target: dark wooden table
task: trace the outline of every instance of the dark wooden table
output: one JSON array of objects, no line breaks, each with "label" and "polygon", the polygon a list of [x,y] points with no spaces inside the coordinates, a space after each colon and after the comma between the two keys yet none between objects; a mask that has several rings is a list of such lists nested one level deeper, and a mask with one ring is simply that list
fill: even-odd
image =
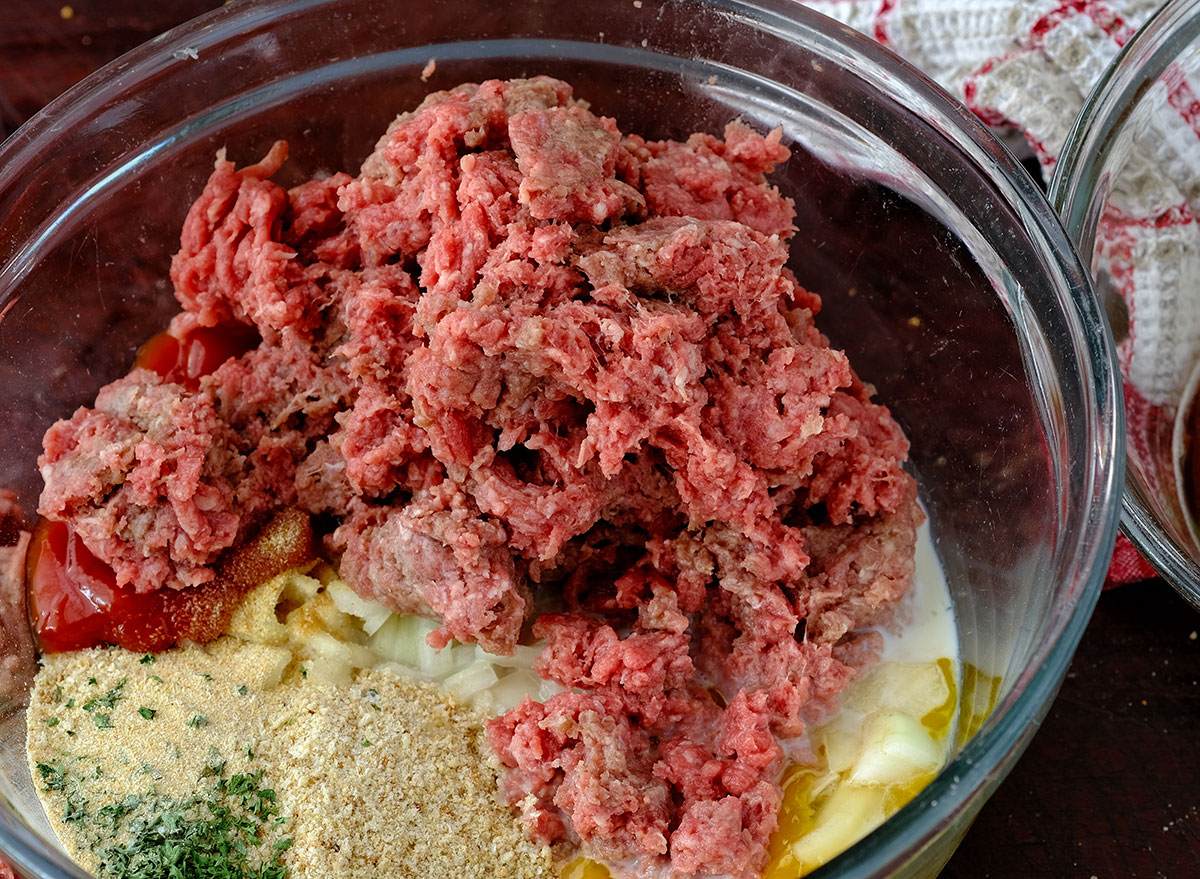
[{"label": "dark wooden table", "polygon": [[[1200,616],[1160,580],[1115,589],[1103,595],[1058,698],[1025,756],[984,809],[943,875],[944,879],[1069,879],[1191,879],[1200,873]],[[0,140],[68,86],[124,51],[178,23],[223,4],[217,0],[0,0]]]}]

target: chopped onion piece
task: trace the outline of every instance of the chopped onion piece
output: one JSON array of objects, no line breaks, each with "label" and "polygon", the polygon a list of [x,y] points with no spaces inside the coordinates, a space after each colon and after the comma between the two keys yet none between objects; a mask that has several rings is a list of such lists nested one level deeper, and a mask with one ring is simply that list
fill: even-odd
[{"label": "chopped onion piece", "polygon": [[480,648],[480,652],[491,662],[497,665],[519,669],[530,669],[544,648],[540,645],[529,646],[519,645],[515,649],[514,654],[510,656],[498,655],[487,653]]},{"label": "chopped onion piece", "polygon": [[901,712],[878,712],[869,716],[864,723],[861,751],[847,780],[853,785],[885,787],[904,784],[939,769],[942,759],[942,750],[919,720]]},{"label": "chopped onion piece", "polygon": [[857,722],[847,723],[835,721],[819,730],[820,743],[824,745],[824,755],[828,769],[834,773],[841,773],[850,769],[860,754],[860,735]]},{"label": "chopped onion piece", "polygon": [[493,686],[491,691],[497,713],[510,710],[520,703],[525,696],[539,700],[539,688],[544,682],[529,670],[525,669],[517,669],[501,679],[497,684]]},{"label": "chopped onion piece", "polygon": [[417,667],[417,658],[415,644],[403,618],[399,616],[390,616],[368,640],[368,646],[383,658],[406,666]]},{"label": "chopped onion piece", "polygon": [[379,667],[398,675],[420,681],[432,681],[431,677],[418,668],[406,665],[396,662],[385,662],[380,663]]},{"label": "chopped onion piece", "polygon": [[884,709],[898,711],[919,718],[941,707],[950,695],[946,678],[936,662],[884,662],[875,667],[861,681],[857,681],[844,693],[843,704],[851,709],[868,712]]},{"label": "chopped onion piece", "polygon": [[470,700],[472,705],[478,710],[488,715],[494,715],[499,713],[495,707],[495,701],[491,689],[483,689],[472,696]]},{"label": "chopped onion piece", "polygon": [[455,670],[455,658],[452,646],[439,650],[431,647],[427,642],[423,633],[417,644],[418,667],[436,679],[440,679]]},{"label": "chopped onion piece", "polygon": [[[540,679],[531,669],[542,650],[542,645],[517,646],[512,656],[499,656],[489,653],[477,644],[451,644],[439,651],[427,645],[426,637],[440,625],[438,621],[407,614],[389,614],[368,637],[367,647],[388,663],[395,664],[400,672],[426,680],[440,681],[447,690],[461,698],[468,698],[476,707],[489,713],[498,713],[514,707],[526,695],[541,702],[562,690],[558,684]],[[347,613],[357,614],[361,600],[356,594],[348,598],[342,589],[330,589],[330,597]]]},{"label": "chopped onion piece", "polygon": [[843,785],[836,788],[818,810],[811,831],[792,844],[791,852],[803,871],[808,872],[826,863],[851,845],[884,820],[884,790]]},{"label": "chopped onion piece", "polygon": [[363,630],[368,635],[374,634],[392,615],[388,608],[376,601],[359,596],[343,581],[335,579],[327,583],[326,589],[335,604],[342,612],[358,618],[363,621]]},{"label": "chopped onion piece", "polygon": [[368,646],[377,653],[387,659],[411,667],[425,669],[426,652],[434,652],[426,645],[426,636],[438,626],[437,622],[413,615],[396,615],[391,616],[369,639]]},{"label": "chopped onion piece", "polygon": [[353,672],[350,666],[330,657],[318,657],[304,663],[305,676],[308,681],[324,684],[335,687],[349,686]]},{"label": "chopped onion piece", "polygon": [[446,690],[455,696],[465,699],[497,683],[499,679],[495,670],[490,663],[475,663],[448,676],[442,683]]},{"label": "chopped onion piece", "polygon": [[539,683],[536,696],[530,693],[531,698],[539,702],[544,702],[556,695],[564,691],[563,687],[555,681],[538,679]]},{"label": "chopped onion piece", "polygon": [[305,652],[314,659],[325,659],[346,666],[349,670],[372,667],[377,663],[377,655],[372,651],[359,645],[342,641],[327,633],[319,632],[309,636],[305,646]]},{"label": "chopped onion piece", "polygon": [[443,652],[450,654],[453,669],[464,669],[472,665],[483,663],[491,664],[491,657],[475,645],[453,644],[444,648]]}]

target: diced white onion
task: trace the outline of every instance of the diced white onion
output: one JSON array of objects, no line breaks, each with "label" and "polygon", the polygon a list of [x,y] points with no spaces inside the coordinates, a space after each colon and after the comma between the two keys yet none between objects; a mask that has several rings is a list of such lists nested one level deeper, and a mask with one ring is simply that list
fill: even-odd
[{"label": "diced white onion", "polygon": [[418,667],[436,679],[440,679],[453,672],[456,668],[455,655],[451,646],[440,650],[430,647],[423,633],[417,643]]},{"label": "diced white onion", "polygon": [[385,661],[378,666],[397,675],[414,679],[414,680],[427,681],[431,680],[430,676],[424,673],[418,668],[391,661]]},{"label": "diced white onion", "polygon": [[854,785],[883,787],[908,783],[937,770],[942,761],[942,750],[918,719],[900,712],[875,712],[864,721],[861,750],[847,781]]},{"label": "diced white onion", "polygon": [[499,679],[495,670],[490,663],[476,663],[447,676],[442,683],[445,689],[453,695],[460,698],[469,698],[480,691],[492,686],[497,683]]},{"label": "diced white onion", "polygon": [[518,669],[511,672],[491,688],[491,692],[497,713],[504,712],[510,710],[520,703],[526,695],[537,700],[540,684],[545,683],[529,670]]},{"label": "diced white onion", "polygon": [[368,640],[368,647],[386,659],[412,668],[422,668],[422,648],[428,649],[425,644],[425,638],[437,624],[412,615],[391,615]]},{"label": "diced white onion", "polygon": [[347,686],[351,683],[352,673],[351,667],[347,664],[330,657],[318,657],[305,662],[305,676],[308,681],[339,687]]},{"label": "diced white onion", "polygon": [[530,669],[542,651],[543,646],[533,646],[517,645],[512,656],[497,655],[484,653],[487,659],[496,665],[518,669]]},{"label": "diced white onion", "polygon": [[820,742],[824,747],[824,755],[828,769],[834,773],[841,773],[849,770],[859,755],[860,749],[858,722],[840,723],[835,721],[819,731]]},{"label": "diced white onion", "polygon": [[388,608],[376,601],[359,596],[343,581],[334,579],[327,583],[326,588],[338,609],[361,620],[364,632],[368,635],[373,635],[392,615]]},{"label": "diced white onion", "polygon": [[[439,682],[450,692],[488,713],[497,713],[511,709],[527,695],[540,702],[563,690],[558,684],[540,679],[531,669],[543,648],[539,645],[518,645],[510,657],[490,654],[477,644],[451,644],[439,651],[427,645],[426,637],[439,626],[440,622],[413,615],[389,614],[368,637],[367,647],[389,665],[394,665],[399,673]],[[352,593],[348,598],[343,589],[330,589],[331,599],[346,613],[359,614],[362,598]]]},{"label": "diced white onion", "polygon": [[835,789],[816,814],[813,828],[791,846],[792,855],[806,872],[827,863],[884,820],[883,798],[885,792],[881,789],[855,787],[842,785]]},{"label": "diced white onion", "polygon": [[945,704],[950,695],[946,679],[936,662],[885,662],[878,665],[846,691],[843,703],[846,707],[866,713],[879,710],[899,711],[919,718]]}]

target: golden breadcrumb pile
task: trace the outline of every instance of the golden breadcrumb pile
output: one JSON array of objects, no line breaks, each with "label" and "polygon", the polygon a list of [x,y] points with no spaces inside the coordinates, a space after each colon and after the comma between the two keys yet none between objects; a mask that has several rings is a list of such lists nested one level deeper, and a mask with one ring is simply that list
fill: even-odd
[{"label": "golden breadcrumb pile", "polygon": [[[549,850],[527,841],[518,820],[495,793],[498,764],[485,742],[481,715],[432,684],[409,679],[386,668],[343,669],[345,683],[313,671],[330,662],[296,647],[311,640],[318,609],[336,621],[316,596],[292,596],[301,603],[274,629],[277,600],[296,588],[274,583],[233,627],[244,637],[228,636],[207,647],[191,645],[150,657],[112,647],[45,656],[28,711],[28,753],[34,780],[55,830],[74,859],[96,872],[97,850],[121,840],[160,803],[180,801],[252,777],[256,791],[274,792],[256,833],[261,844],[249,847],[250,866],[277,856],[293,877],[491,877],[519,879],[557,875]],[[115,804],[127,810],[116,824],[103,807]]]}]

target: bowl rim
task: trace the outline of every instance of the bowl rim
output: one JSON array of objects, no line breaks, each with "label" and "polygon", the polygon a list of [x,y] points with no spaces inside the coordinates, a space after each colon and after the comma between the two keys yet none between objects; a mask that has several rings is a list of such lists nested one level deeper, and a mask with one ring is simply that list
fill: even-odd
[{"label": "bowl rim", "polygon": [[[1117,527],[1116,493],[1123,477],[1124,410],[1114,345],[1092,284],[1050,204],[1023,168],[986,126],[918,69],[865,36],[791,0],[693,0],[838,53],[838,62],[885,93],[904,91],[912,106],[981,167],[988,169],[997,190],[1034,240],[1042,245],[1056,285],[1057,303],[1077,339],[1076,361],[1086,411],[1080,418],[1091,438],[1079,510],[1062,513],[1080,516],[1074,544],[1062,550],[1062,575],[1070,579],[1065,601],[1055,607],[1044,643],[1037,646],[1029,669],[1013,682],[1010,693],[941,773],[916,798],[865,838],[810,875],[815,879],[848,875],[887,875],[916,853],[928,848],[944,833],[959,826],[998,785],[1028,743],[1054,697],[1100,593]],[[211,45],[283,16],[335,5],[339,0],[263,0],[219,8],[170,30],[109,63],[48,104],[0,145],[0,188],[21,164],[21,159],[74,114],[82,113],[98,95],[128,86],[178,60],[178,52]],[[57,852],[45,852],[0,797],[0,848],[22,868],[38,875],[87,876]]]},{"label": "bowl rim", "polygon": [[[1200,0],[1175,0],[1159,7],[1121,48],[1090,91],[1066,139],[1048,187],[1048,197],[1083,260],[1090,261],[1095,249],[1099,218],[1109,194],[1111,182],[1104,169],[1118,142],[1118,134],[1133,110],[1185,46],[1200,38]],[[1152,511],[1141,501],[1133,468],[1127,464],[1122,495],[1121,530],[1160,575],[1193,606],[1200,610],[1200,565],[1158,524]]]}]

